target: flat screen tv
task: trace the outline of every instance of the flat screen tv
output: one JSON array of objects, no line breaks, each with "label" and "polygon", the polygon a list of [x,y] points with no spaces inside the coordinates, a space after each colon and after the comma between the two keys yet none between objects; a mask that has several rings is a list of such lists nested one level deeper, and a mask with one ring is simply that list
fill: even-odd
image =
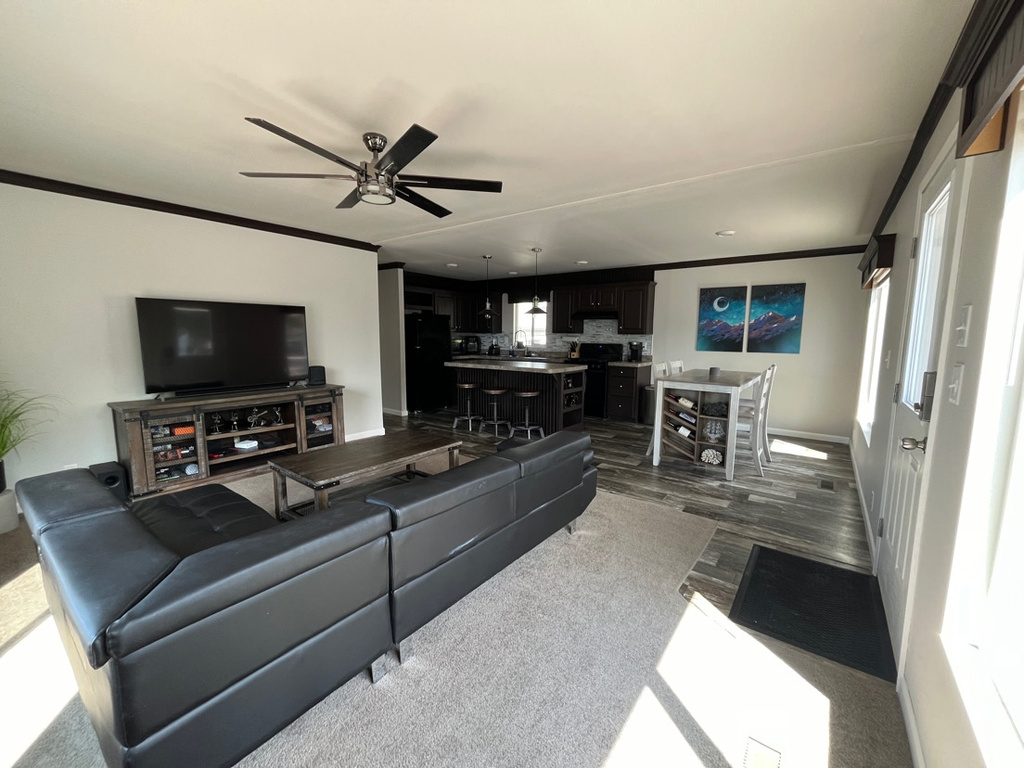
[{"label": "flat screen tv", "polygon": [[199,393],[286,385],[306,378],[308,370],[305,307],[261,304],[149,298],[136,298],[145,387],[146,393]]}]

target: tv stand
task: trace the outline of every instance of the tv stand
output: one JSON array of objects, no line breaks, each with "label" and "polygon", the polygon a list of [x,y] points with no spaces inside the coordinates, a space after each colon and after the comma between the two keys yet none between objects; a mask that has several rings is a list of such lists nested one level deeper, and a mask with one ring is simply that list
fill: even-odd
[{"label": "tv stand", "polygon": [[[118,460],[127,470],[131,497],[135,497],[213,482],[227,482],[267,472],[268,456],[301,454],[324,447],[344,443],[343,386],[328,384],[323,386],[287,387],[239,392],[107,403],[113,414]],[[257,446],[241,450],[234,444],[240,441],[255,441]]]}]

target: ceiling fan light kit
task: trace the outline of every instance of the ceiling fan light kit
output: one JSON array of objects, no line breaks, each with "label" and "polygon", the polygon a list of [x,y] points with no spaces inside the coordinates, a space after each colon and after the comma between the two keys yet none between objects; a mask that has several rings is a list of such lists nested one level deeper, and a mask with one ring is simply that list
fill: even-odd
[{"label": "ceiling fan light kit", "polygon": [[412,188],[441,189],[501,193],[502,183],[498,181],[415,175],[399,176],[400,171],[413,160],[436,139],[437,135],[415,123],[386,153],[387,137],[377,132],[363,133],[363,143],[373,156],[370,161],[354,163],[260,118],[247,117],[246,120],[299,146],[354,171],[354,175],[331,174],[240,172],[244,176],[258,178],[315,178],[344,179],[356,182],[356,186],[348,196],[337,205],[337,209],[348,209],[360,202],[376,205],[391,205],[398,197],[439,218],[449,215],[450,211],[416,192]]}]

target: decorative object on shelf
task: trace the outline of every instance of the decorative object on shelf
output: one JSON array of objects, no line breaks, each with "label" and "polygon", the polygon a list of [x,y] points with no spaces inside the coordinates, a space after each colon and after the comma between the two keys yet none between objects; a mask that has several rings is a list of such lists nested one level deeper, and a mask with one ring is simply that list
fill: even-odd
[{"label": "decorative object on shelf", "polygon": [[722,402],[708,402],[703,404],[702,409],[702,414],[707,416],[722,417],[728,417],[728,403]]},{"label": "decorative object on shelf", "polygon": [[546,311],[539,306],[538,283],[539,253],[542,249],[538,247],[531,248],[535,255],[535,293],[532,300],[533,306],[527,313],[533,315],[546,314]]},{"label": "decorative object on shelf", "polygon": [[173,426],[171,431],[174,436],[190,436],[195,434],[195,425],[184,426],[182,425]]},{"label": "decorative object on shelf", "polygon": [[724,427],[720,421],[714,420],[713,421],[709,421],[704,425],[703,434],[706,439],[711,442],[717,442],[724,436],[725,432]]},{"label": "decorative object on shelf", "polygon": [[746,319],[747,299],[747,286],[742,286],[699,289],[698,330],[696,349],[700,351],[733,352],[741,352],[743,348],[744,324]]},{"label": "decorative object on shelf", "polygon": [[721,372],[720,367],[714,366],[709,368],[709,378],[717,378]]},{"label": "decorative object on shelf", "polygon": [[267,410],[259,411],[257,407],[254,407],[251,414],[246,418],[250,429],[254,429],[260,427],[265,426],[266,422],[262,417],[267,414]]},{"label": "decorative object on shelf", "polygon": [[239,413],[236,411],[230,411],[229,417],[231,424],[230,431],[239,431],[239,426],[238,422],[240,417]]},{"label": "decorative object on shelf", "polygon": [[273,425],[278,426],[283,424],[282,410],[282,406],[274,406],[272,409],[274,414],[274,418]]},{"label": "decorative object on shelf", "polygon": [[189,476],[199,475],[199,469],[198,465],[194,463],[191,463],[185,466],[185,474]]},{"label": "decorative object on shelf", "polygon": [[215,412],[211,417],[211,421],[213,422],[213,428],[209,434],[221,434],[221,426],[223,422],[223,418],[220,414]]},{"label": "decorative object on shelf", "polygon": [[806,283],[753,286],[751,290],[750,319],[747,329],[747,352],[798,354],[800,350],[802,322]]},{"label": "decorative object on shelf", "polygon": [[723,454],[718,450],[707,448],[702,451],[701,456],[701,460],[705,463],[716,465],[721,464],[723,460]]},{"label": "decorative object on shelf", "polygon": [[54,411],[53,407],[44,395],[34,395],[22,390],[7,389],[5,385],[0,384],[0,492],[6,491],[6,480],[4,468],[4,457],[37,433],[39,425],[48,419],[42,417],[44,413]]}]

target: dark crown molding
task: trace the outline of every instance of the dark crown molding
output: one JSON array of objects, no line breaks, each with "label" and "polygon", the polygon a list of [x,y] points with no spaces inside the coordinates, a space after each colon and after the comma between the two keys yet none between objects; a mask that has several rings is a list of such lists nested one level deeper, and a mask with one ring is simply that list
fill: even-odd
[{"label": "dark crown molding", "polygon": [[0,183],[13,185],[120,205],[182,216],[304,239],[312,240],[377,253],[379,246],[358,240],[272,223],[131,195],[0,169]]}]

